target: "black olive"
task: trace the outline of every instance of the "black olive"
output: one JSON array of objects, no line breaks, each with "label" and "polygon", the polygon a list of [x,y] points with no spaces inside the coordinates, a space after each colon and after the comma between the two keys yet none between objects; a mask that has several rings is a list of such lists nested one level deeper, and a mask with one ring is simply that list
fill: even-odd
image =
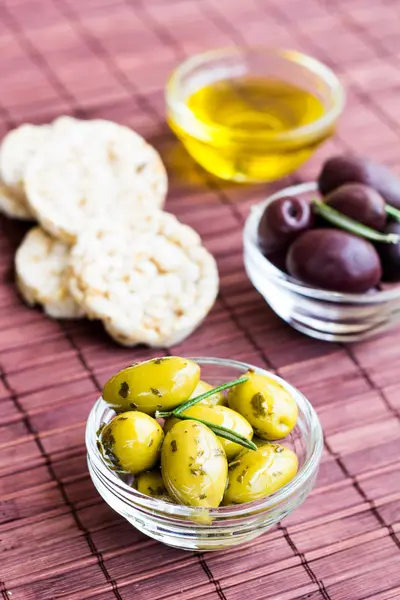
[{"label": "black olive", "polygon": [[353,219],[363,224],[376,230],[382,230],[386,223],[386,203],[380,194],[372,188],[363,184],[353,183],[349,183],[341,186],[326,196],[325,202],[340,212]]},{"label": "black olive", "polygon": [[387,203],[400,209],[400,182],[387,167],[371,160],[352,156],[340,155],[328,159],[324,164],[318,180],[318,186],[322,195],[326,195],[344,184],[351,183],[360,183],[371,187],[379,193]]},{"label": "black olive", "polygon": [[314,229],[303,233],[293,242],[288,251],[286,264],[289,274],[303,282],[318,288],[347,293],[363,293],[377,285],[381,278],[382,271],[378,253],[370,242],[362,238],[338,229]]},{"label": "black olive", "polygon": [[[383,243],[378,245],[378,249],[381,259],[383,273],[382,280],[389,282],[393,282],[400,281],[400,244],[391,244]],[[400,235],[400,222],[391,222],[386,225],[383,233],[394,233]]]},{"label": "black olive", "polygon": [[258,230],[258,242],[261,249],[265,255],[272,254],[286,249],[293,240],[303,231],[311,227],[313,218],[310,205],[308,202],[301,198],[293,196],[279,198],[267,205],[261,218]]}]

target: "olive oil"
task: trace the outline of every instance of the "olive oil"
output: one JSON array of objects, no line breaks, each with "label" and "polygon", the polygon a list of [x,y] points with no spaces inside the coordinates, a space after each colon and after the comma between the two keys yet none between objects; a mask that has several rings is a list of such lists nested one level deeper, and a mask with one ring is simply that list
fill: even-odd
[{"label": "olive oil", "polygon": [[186,104],[196,119],[180,123],[171,120],[171,126],[184,143],[191,155],[209,171],[222,178],[239,181],[264,181],[277,179],[291,172],[307,159],[314,150],[331,132],[325,130],[297,132],[293,135],[293,130],[309,125],[321,117],[325,111],[324,106],[318,98],[305,90],[280,80],[244,77],[232,80],[221,80],[199,89],[189,96]]}]

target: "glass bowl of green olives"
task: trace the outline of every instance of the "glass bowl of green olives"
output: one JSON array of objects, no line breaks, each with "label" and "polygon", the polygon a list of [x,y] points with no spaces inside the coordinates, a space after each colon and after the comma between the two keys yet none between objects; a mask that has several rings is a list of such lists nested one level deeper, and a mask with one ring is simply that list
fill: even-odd
[{"label": "glass bowl of green olives", "polygon": [[[400,285],[393,284],[394,278],[385,280],[385,267],[393,267],[400,282],[400,223],[380,223],[376,230],[345,216],[344,211],[350,213],[354,206],[361,214],[361,219],[385,219],[385,210],[381,211],[382,200],[374,190],[358,183],[345,184],[322,201],[318,199],[319,190],[317,182],[308,182],[284,188],[253,207],[244,227],[244,263],[249,279],[275,313],[294,328],[309,336],[326,341],[353,342],[372,336],[400,320]],[[365,209],[365,194],[374,204],[374,216]],[[269,231],[266,223],[269,212],[270,221],[279,233]],[[348,192],[355,196],[354,202],[348,202]],[[386,256],[389,252],[394,255],[390,265]],[[390,206],[387,210],[400,214],[399,210]],[[334,221],[323,221],[326,216]],[[332,205],[327,206],[331,198]]]},{"label": "glass bowl of green olives", "polygon": [[316,412],[306,398],[286,381],[258,367],[228,359],[163,357],[132,365],[118,373],[106,383],[102,395],[93,406],[87,421],[86,440],[89,473],[98,492],[112,508],[143,533],[165,544],[182,549],[204,551],[218,550],[248,542],[272,527],[296,509],[306,498],[315,483],[323,447],[323,434]]}]

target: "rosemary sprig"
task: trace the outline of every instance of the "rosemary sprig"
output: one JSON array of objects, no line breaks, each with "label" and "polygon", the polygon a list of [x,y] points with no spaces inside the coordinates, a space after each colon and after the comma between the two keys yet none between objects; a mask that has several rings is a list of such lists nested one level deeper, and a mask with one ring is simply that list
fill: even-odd
[{"label": "rosemary sprig", "polygon": [[243,436],[231,430],[221,426],[199,418],[180,414],[176,415],[173,415],[177,418],[183,420],[193,420],[203,424],[213,431],[217,436],[221,437],[230,441],[238,444],[246,448],[253,450],[257,450],[257,447],[254,443]]},{"label": "rosemary sprig", "polygon": [[218,436],[231,441],[251,450],[257,450],[257,446],[251,441],[239,434],[222,426],[194,417],[181,414],[187,409],[201,401],[215,394],[243,383],[250,379],[246,376],[244,376],[216,387],[194,398],[189,399],[171,411],[156,411],[155,418],[167,418],[174,417],[183,420],[192,420],[197,421],[208,427],[210,429]]},{"label": "rosemary sprig", "polygon": [[340,212],[321,201],[315,198],[312,201],[314,212],[326,220],[342,229],[361,237],[366,238],[370,240],[388,243],[392,243],[396,244],[400,242],[400,237],[396,234],[384,234],[364,225]]},{"label": "rosemary sprig", "polygon": [[188,400],[181,404],[172,411],[156,411],[156,418],[167,418],[173,416],[178,416],[187,409],[201,401],[213,395],[222,391],[243,383],[249,379],[245,376],[224,384],[223,384],[196,397]]},{"label": "rosemary sprig", "polygon": [[385,207],[386,213],[397,221],[400,222],[400,210],[388,204],[386,204]]}]

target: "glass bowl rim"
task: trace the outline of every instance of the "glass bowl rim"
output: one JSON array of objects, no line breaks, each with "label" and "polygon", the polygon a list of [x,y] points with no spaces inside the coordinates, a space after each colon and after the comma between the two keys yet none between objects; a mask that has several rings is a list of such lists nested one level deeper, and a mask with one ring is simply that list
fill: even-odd
[{"label": "glass bowl rim", "polygon": [[206,514],[212,519],[236,517],[241,517],[267,511],[278,506],[288,498],[296,493],[314,474],[318,468],[323,450],[323,431],[317,413],[309,401],[300,391],[285,380],[263,368],[255,366],[245,362],[228,359],[208,357],[188,357],[188,359],[203,364],[238,367],[243,370],[253,369],[258,373],[270,376],[290,391],[306,418],[312,433],[312,448],[310,456],[304,463],[291,481],[276,492],[265,498],[241,504],[210,509],[199,507],[191,507],[167,502],[144,495],[128,485],[107,467],[102,458],[96,444],[97,437],[95,429],[91,427],[96,408],[103,400],[101,396],[94,404],[87,419],[85,435],[85,441],[89,459],[113,487],[113,492],[120,492],[125,500],[132,501],[133,505],[145,509],[151,509],[169,516],[194,518]]},{"label": "glass bowl rim", "polygon": [[284,196],[299,195],[319,190],[316,182],[306,182],[286,187],[272,194],[262,201],[252,206],[249,215],[246,220],[243,232],[243,242],[245,251],[255,257],[258,262],[262,261],[263,267],[269,272],[265,274],[267,278],[273,279],[283,287],[295,293],[318,300],[347,304],[355,304],[372,305],[393,300],[400,299],[400,284],[396,289],[377,291],[373,294],[356,294],[336,292],[313,287],[301,282],[280,270],[267,259],[262,253],[256,241],[258,225],[263,211],[266,206],[273,201]]},{"label": "glass bowl rim", "polygon": [[[254,135],[261,140],[268,140],[275,143],[312,137],[332,126],[342,111],[345,103],[345,91],[343,85],[332,69],[319,60],[299,51],[276,47],[259,45],[244,47],[231,45],[198,53],[186,59],[174,68],[167,81],[165,95],[167,108],[174,117],[180,116],[178,123],[182,120],[187,119],[198,128],[204,128],[204,124],[179,97],[181,79],[195,68],[207,63],[229,56],[243,56],[257,53],[284,58],[288,63],[295,63],[307,70],[316,74],[320,81],[324,81],[329,87],[333,105],[318,118],[310,123],[280,133],[272,132],[261,132],[259,137],[254,131],[250,136],[244,132],[240,139],[254,139]],[[222,125],[207,125],[207,130],[213,136],[223,131],[227,133],[230,129]]]}]

